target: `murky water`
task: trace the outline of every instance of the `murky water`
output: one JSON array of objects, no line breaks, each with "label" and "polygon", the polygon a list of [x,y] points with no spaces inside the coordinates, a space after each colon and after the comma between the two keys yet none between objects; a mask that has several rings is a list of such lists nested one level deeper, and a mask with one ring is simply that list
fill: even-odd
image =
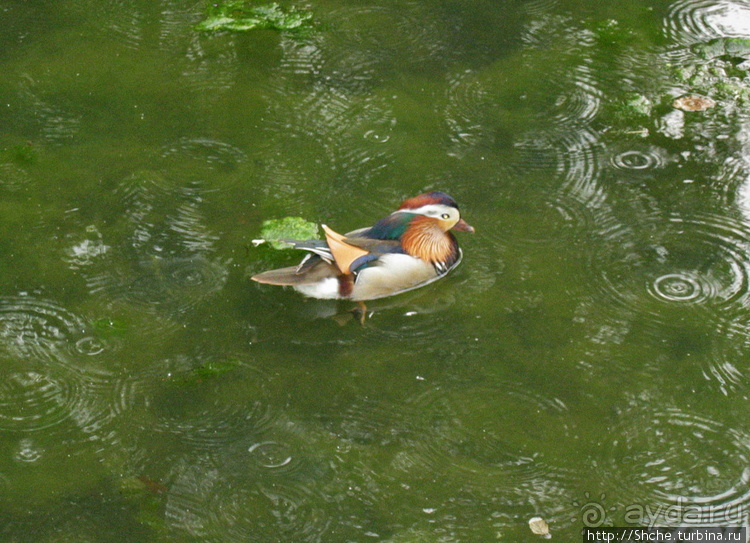
[{"label": "murky water", "polygon": [[[198,33],[193,27],[207,14],[201,3],[72,0],[52,3],[8,2],[2,10],[0,114],[0,536],[3,541],[391,541],[535,541],[527,520],[541,515],[558,541],[575,541],[584,525],[746,525],[750,504],[750,315],[750,8],[740,0],[635,1],[548,0],[453,3],[430,1],[329,2],[296,5],[314,16],[311,32]],[[368,304],[373,316],[360,327],[346,303],[317,301],[248,280],[253,273],[298,261],[298,255],[252,246],[264,220],[297,215],[345,231],[369,224],[395,209],[403,199],[428,190],[446,190],[478,233],[459,237],[465,260],[451,276],[417,291]],[[687,95],[712,99],[706,110],[684,111],[674,101]]]}]

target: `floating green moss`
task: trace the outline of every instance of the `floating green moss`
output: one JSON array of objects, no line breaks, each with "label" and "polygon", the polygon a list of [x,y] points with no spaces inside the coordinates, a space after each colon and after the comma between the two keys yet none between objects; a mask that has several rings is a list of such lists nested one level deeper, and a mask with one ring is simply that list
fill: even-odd
[{"label": "floating green moss", "polygon": [[281,31],[291,31],[298,32],[312,29],[312,14],[292,8],[283,8],[276,3],[259,6],[250,6],[245,0],[227,0],[227,1],[210,5],[207,18],[195,27],[200,31],[246,31],[258,29],[271,29]]},{"label": "floating green moss", "polygon": [[319,237],[319,232],[317,224],[305,220],[300,217],[287,217],[280,219],[268,220],[263,222],[261,233],[262,240],[268,242],[273,247],[277,249],[287,248],[289,246],[281,240],[290,239],[304,240],[309,239],[315,239]]}]

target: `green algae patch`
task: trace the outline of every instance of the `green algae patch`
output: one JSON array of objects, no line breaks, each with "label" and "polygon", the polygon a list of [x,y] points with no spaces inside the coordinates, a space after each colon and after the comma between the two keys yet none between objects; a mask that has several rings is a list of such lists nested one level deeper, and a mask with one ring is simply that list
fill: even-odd
[{"label": "green algae patch", "polygon": [[312,29],[312,14],[292,8],[284,8],[275,3],[258,6],[252,6],[243,0],[229,0],[225,2],[213,4],[209,7],[207,18],[196,26],[197,30],[206,32],[221,31],[231,31],[242,32],[259,29],[270,29],[280,31],[302,32]]},{"label": "green algae patch", "polygon": [[300,217],[284,217],[286,218],[268,220],[263,222],[261,233],[261,239],[253,241],[256,245],[267,242],[275,249],[282,249],[290,247],[283,240],[293,239],[297,240],[318,239],[319,235],[318,225],[308,221]]}]

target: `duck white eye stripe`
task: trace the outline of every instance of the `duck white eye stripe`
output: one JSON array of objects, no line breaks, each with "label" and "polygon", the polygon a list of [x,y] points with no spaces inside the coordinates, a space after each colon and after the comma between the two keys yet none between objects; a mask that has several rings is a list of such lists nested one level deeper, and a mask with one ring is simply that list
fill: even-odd
[{"label": "duck white eye stripe", "polygon": [[451,216],[457,211],[455,208],[440,204],[430,204],[414,209],[401,209],[393,213],[405,212],[433,217],[439,217],[446,213]]}]

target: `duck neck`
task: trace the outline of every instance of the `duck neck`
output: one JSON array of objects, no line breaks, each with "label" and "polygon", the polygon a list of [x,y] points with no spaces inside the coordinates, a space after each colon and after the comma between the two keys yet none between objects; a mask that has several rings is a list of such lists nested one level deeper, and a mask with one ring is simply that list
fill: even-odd
[{"label": "duck neck", "polygon": [[458,247],[454,236],[449,232],[444,231],[435,220],[422,216],[417,216],[411,222],[401,238],[402,247],[409,255],[431,263],[438,269],[448,269],[454,264],[458,257]]}]

